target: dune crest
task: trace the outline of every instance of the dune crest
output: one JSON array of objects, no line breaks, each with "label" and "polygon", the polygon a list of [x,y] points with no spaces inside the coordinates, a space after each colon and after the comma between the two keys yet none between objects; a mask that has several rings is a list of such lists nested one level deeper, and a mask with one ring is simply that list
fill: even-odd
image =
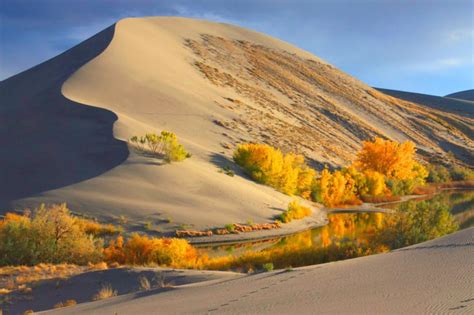
[{"label": "dune crest", "polygon": [[[256,222],[267,221],[285,209],[291,198],[240,176],[230,177],[217,171],[224,166],[233,166],[231,159],[233,148],[240,142],[263,142],[304,154],[313,166],[331,165],[340,166],[350,162],[362,141],[377,135],[401,141],[410,140],[415,142],[424,158],[443,159],[451,150],[461,162],[473,163],[473,140],[450,122],[465,124],[465,117],[432,109],[385,95],[349,76],[309,53],[266,35],[230,25],[184,18],[152,17],[125,19],[117,22],[112,40],[103,51],[73,73],[63,72],[61,93],[73,102],[101,108],[114,113],[118,119],[113,125],[113,135],[123,148],[128,137],[164,130],[175,132],[193,157],[181,163],[161,165],[130,150],[129,157],[98,174],[45,189],[8,201],[17,206],[34,205],[40,202],[66,201],[72,209],[95,216],[113,218],[123,215],[137,222],[148,220],[168,220],[165,230],[174,230],[177,224],[187,224],[196,230],[250,219]],[[94,133],[86,136],[99,142],[90,149],[100,151],[106,138]],[[105,158],[115,158],[114,152],[102,152]],[[55,113],[50,113],[53,121],[59,119]],[[315,217],[322,220],[319,212],[315,210]],[[83,144],[75,149],[83,150]]]}]

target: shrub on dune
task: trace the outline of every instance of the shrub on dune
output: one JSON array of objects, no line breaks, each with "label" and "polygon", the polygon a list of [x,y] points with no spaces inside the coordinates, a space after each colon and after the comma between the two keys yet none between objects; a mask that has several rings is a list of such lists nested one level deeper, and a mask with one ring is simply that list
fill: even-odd
[{"label": "shrub on dune", "polygon": [[311,215],[311,209],[307,207],[301,206],[297,200],[293,200],[293,201],[289,203],[288,208],[285,212],[280,215],[279,218],[282,222],[286,223],[290,222],[295,219],[301,219],[307,216]]},{"label": "shrub on dune", "polygon": [[278,149],[265,144],[250,144],[245,144],[239,145],[234,154],[233,158],[236,163],[243,168],[248,175],[257,182],[268,185],[282,192],[290,195],[297,194],[308,197],[311,190],[311,184],[316,174],[316,172],[305,164],[303,156],[292,153],[284,154]]},{"label": "shrub on dune", "polygon": [[169,163],[176,161],[181,161],[191,156],[178,141],[177,137],[174,133],[166,131],[162,131],[159,135],[153,133],[149,133],[144,136],[139,137],[134,135],[129,141],[140,151],[148,153],[158,157],[162,156],[165,161]]}]

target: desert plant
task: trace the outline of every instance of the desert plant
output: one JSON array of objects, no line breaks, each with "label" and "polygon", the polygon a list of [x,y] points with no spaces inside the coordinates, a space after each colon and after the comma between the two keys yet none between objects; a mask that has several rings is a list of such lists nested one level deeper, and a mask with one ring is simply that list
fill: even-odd
[{"label": "desert plant", "polygon": [[103,300],[112,297],[117,296],[117,291],[113,289],[111,285],[109,284],[104,284],[99,290],[93,297],[92,299],[95,301],[99,300]]},{"label": "desert plant", "polygon": [[146,221],[144,224],[144,226],[145,230],[149,231],[153,230],[153,223],[150,221]]},{"label": "desert plant", "polygon": [[283,154],[280,150],[265,144],[243,144],[238,146],[233,156],[234,161],[245,170],[248,175],[257,182],[268,185],[282,192],[290,195],[297,194],[308,197],[311,190],[311,185],[316,173],[315,171],[307,166],[304,161],[304,157],[293,153]]},{"label": "desert plant", "polygon": [[227,175],[232,177],[235,176],[235,172],[228,166],[224,166],[221,170],[218,171],[221,173],[223,173]]},{"label": "desert plant", "polygon": [[289,203],[288,208],[288,209],[279,216],[279,218],[282,222],[287,223],[293,220],[294,219],[300,219],[310,215],[311,214],[311,210],[307,207],[301,206],[298,201],[299,200],[294,200]]},{"label": "desert plant", "polygon": [[54,308],[60,308],[72,306],[76,305],[78,303],[75,300],[71,299],[69,300],[64,301],[66,302],[60,302],[54,305]]},{"label": "desert plant", "polygon": [[0,220],[0,240],[0,265],[17,265],[21,264],[32,265],[40,263],[58,263],[69,262],[79,264],[86,264],[90,262],[97,262],[101,260],[102,243],[100,239],[95,239],[92,235],[87,233],[85,226],[82,221],[71,215],[65,204],[47,206],[42,205],[33,212],[31,216],[27,213],[23,215],[8,213],[3,220]]},{"label": "desert plant", "polygon": [[150,282],[147,277],[142,275],[142,276],[139,277],[139,286],[140,290],[145,291],[147,291],[151,289],[151,285]]},{"label": "desert plant", "polygon": [[138,151],[147,153],[152,155],[156,157],[163,157],[164,160],[169,163],[175,161],[181,161],[192,156],[190,155],[178,141],[177,137],[174,133],[167,131],[163,131],[158,135],[153,133],[149,133],[144,136],[138,137],[139,136],[134,136],[129,139],[129,141]]},{"label": "desert plant", "polygon": [[273,263],[269,262],[271,263],[266,263],[262,265],[263,270],[266,272],[273,271],[274,267]]},{"label": "desert plant", "polygon": [[235,225],[233,224],[227,224],[223,227],[230,232],[233,232],[235,229]]}]

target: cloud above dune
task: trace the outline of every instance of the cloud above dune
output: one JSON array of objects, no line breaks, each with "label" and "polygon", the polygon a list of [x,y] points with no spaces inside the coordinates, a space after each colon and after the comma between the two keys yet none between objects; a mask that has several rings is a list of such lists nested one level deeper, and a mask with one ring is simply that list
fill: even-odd
[{"label": "cloud above dune", "polygon": [[474,84],[472,74],[474,67],[472,62],[473,32],[473,3],[469,1],[459,1],[451,2],[438,0],[430,1],[352,1],[346,0],[324,1],[282,0],[198,1],[182,0],[159,2],[144,0],[129,1],[123,0],[112,1],[108,0],[96,1],[89,0],[66,2],[55,0],[40,1],[18,1],[1,4],[0,17],[0,80],[5,78],[45,60],[86,39],[119,19],[126,17],[159,15],[192,17],[239,25],[275,36],[309,51],[369,84],[397,89],[413,90],[440,95],[459,90],[472,88]]}]

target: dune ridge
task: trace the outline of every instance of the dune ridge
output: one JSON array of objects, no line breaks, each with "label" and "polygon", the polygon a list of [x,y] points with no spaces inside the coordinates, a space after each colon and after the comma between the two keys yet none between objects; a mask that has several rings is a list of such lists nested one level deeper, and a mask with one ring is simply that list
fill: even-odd
[{"label": "dune ridge", "polygon": [[[48,149],[57,156],[56,160],[35,162],[29,176],[35,178],[35,169],[43,170],[43,177],[33,180],[42,183],[29,190],[14,185],[10,194],[2,198],[3,204],[18,207],[64,201],[75,211],[104,219],[115,220],[122,214],[138,225],[150,220],[162,223],[163,231],[172,231],[182,224],[201,229],[252,220],[256,222],[268,221],[285,209],[291,198],[266,187],[252,182],[233,166],[231,159],[233,148],[240,142],[264,142],[304,154],[312,165],[320,167],[324,164],[339,166],[349,162],[359,148],[362,140],[378,135],[401,141],[412,140],[419,146],[421,157],[443,159],[448,151],[452,151],[461,162],[472,163],[474,145],[464,129],[455,127],[447,119],[461,126],[471,123],[470,118],[430,109],[381,94],[309,53],[263,34],[226,24],[174,17],[126,18],[113,26],[113,36],[92,55],[71,49],[81,56],[61,61],[68,70],[59,67],[57,77],[51,82],[45,65],[36,78],[27,72],[17,76],[24,81],[15,94],[8,92],[19,81],[13,77],[1,83],[1,94],[11,105],[11,116],[6,125],[13,129],[15,119],[21,115],[22,93],[41,104],[41,109],[28,104],[23,109],[33,116],[50,106],[62,106],[59,101],[40,97],[26,88],[28,82],[42,81],[44,89],[59,90],[76,108],[88,108],[84,104],[113,113],[115,119],[100,126],[107,135],[91,132],[80,138],[96,142],[62,140],[60,131],[36,135],[34,154],[41,153],[41,140],[48,136],[61,145]],[[175,132],[193,157],[180,163],[163,165],[126,147],[126,140],[131,136],[164,129]],[[83,174],[88,174],[82,156],[83,151],[100,154],[96,162],[106,161],[108,167],[88,176],[73,177],[66,163],[60,161],[61,153],[77,155]],[[68,120],[52,110],[42,123],[23,130],[6,147],[14,147],[19,138],[41,130],[41,125],[53,125],[59,121],[78,127],[79,131],[90,130],[88,117],[78,117],[78,121]],[[15,154],[7,154],[11,167],[9,179],[22,178],[24,167],[30,159],[25,152],[25,158],[14,163]],[[116,143],[124,153],[116,162],[117,154],[108,150],[108,142]],[[230,177],[217,171],[224,166],[233,167],[238,176]],[[74,68],[67,64],[79,58],[87,61]],[[317,221],[322,223],[324,218],[318,208],[313,208]],[[65,177],[69,180],[48,185],[56,176]],[[65,169],[47,168],[43,165],[64,165]],[[59,62],[53,58],[48,66]]]}]

